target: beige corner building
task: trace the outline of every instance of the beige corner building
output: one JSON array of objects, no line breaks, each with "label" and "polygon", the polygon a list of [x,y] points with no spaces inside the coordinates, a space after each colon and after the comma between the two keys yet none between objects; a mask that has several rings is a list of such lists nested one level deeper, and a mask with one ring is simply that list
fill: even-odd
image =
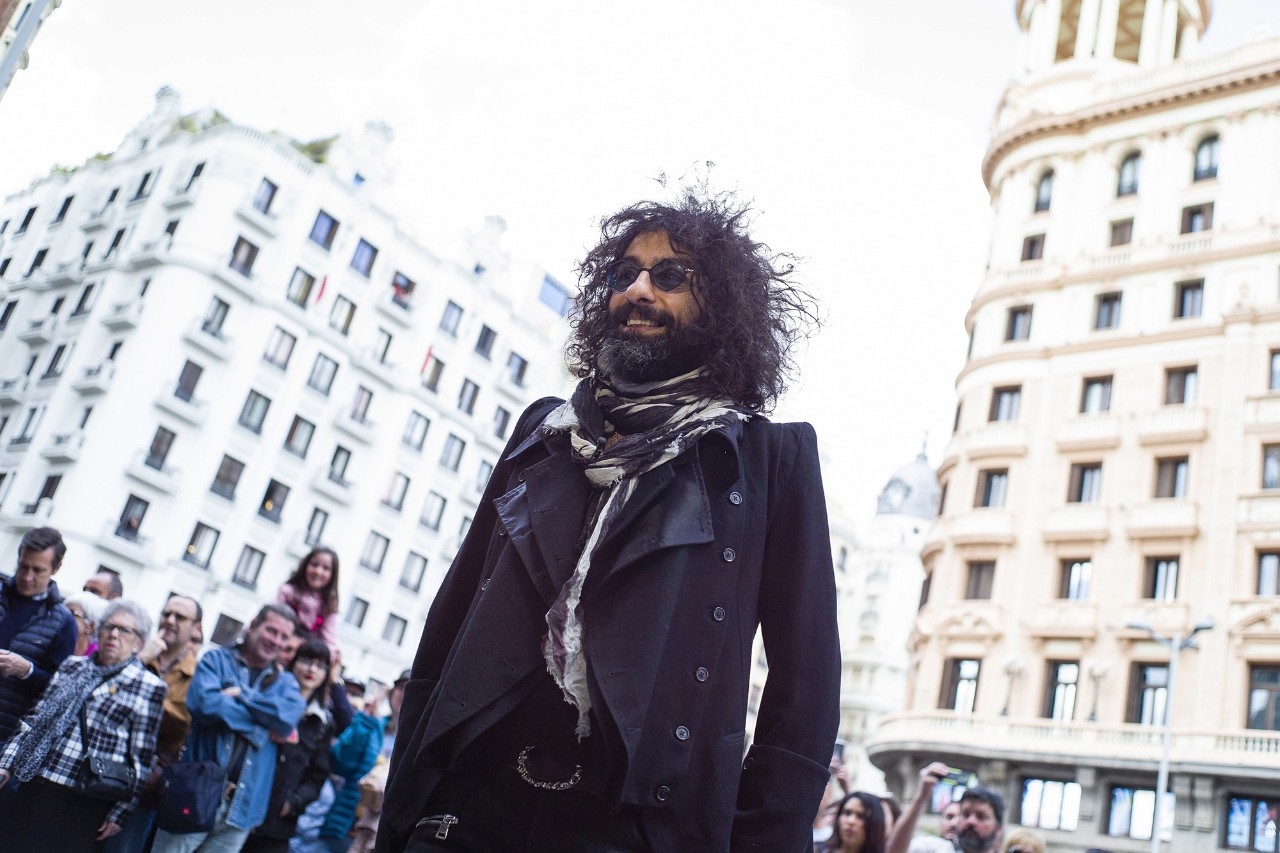
[{"label": "beige corner building", "polygon": [[[908,710],[884,719],[868,750],[895,790],[912,795],[918,769],[934,757],[973,772],[1008,799],[1007,823],[1039,828],[1053,851],[1150,850],[1153,825],[1162,825],[1174,851],[1277,850],[1276,808],[1280,805],[1280,309],[1280,38],[1256,39],[1217,56],[1199,55],[1196,47],[1214,12],[1211,0],[1018,0],[1015,11],[1023,34],[1022,65],[999,103],[982,171],[992,198],[988,268],[965,321],[972,337],[968,361],[958,378],[956,429],[940,466],[941,512],[924,544],[925,589],[910,642]],[[1170,709],[1169,778],[1173,799],[1162,822],[1155,814],[1165,708]],[[1211,622],[1176,659],[1176,681],[1168,646]]]}]

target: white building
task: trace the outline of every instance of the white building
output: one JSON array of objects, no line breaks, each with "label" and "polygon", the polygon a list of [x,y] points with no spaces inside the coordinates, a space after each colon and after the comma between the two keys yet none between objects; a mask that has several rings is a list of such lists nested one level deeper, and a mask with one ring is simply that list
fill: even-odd
[{"label": "white building", "polygon": [[[923,764],[938,757],[1006,794],[1009,822],[1039,828],[1054,851],[1146,851],[1153,828],[1164,712],[1171,708],[1171,812],[1166,820],[1174,851],[1277,850],[1275,807],[1280,796],[1280,282],[1280,39],[1253,41],[1220,56],[1196,58],[1193,51],[1213,12],[1210,0],[1019,0],[1015,10],[1024,34],[1024,67],[1003,95],[982,167],[991,194],[992,228],[988,269],[966,318],[972,349],[956,384],[959,401],[955,431],[939,470],[943,509],[923,548],[929,594],[914,623],[909,711],[886,719],[870,748],[871,757],[908,796]],[[1215,626],[1181,655],[1174,685],[1169,651],[1149,634],[1181,639],[1206,618]]]},{"label": "white building", "polygon": [[217,113],[183,116],[174,91],[161,89],[154,110],[128,134],[116,152],[70,173],[55,172],[0,205],[0,554],[12,554],[24,530],[47,523],[62,530],[70,546],[59,583],[73,589],[100,566],[120,573],[127,594],[157,612],[170,590],[195,596],[204,604],[206,640],[225,643],[270,598],[313,543],[334,547],[341,558],[342,644],[350,672],[389,683],[410,658],[429,603],[473,514],[482,488],[520,411],[537,396],[562,392],[567,379],[561,355],[569,293],[540,270],[511,260],[498,247],[502,223],[494,219],[453,258],[441,257],[415,242],[377,202],[391,176],[384,156],[391,132],[376,123],[356,138],[339,137],[303,145],[229,122]]},{"label": "white building", "polygon": [[1,101],[16,72],[27,68],[29,64],[29,49],[39,29],[52,11],[60,7],[62,0],[0,0],[0,99]]}]

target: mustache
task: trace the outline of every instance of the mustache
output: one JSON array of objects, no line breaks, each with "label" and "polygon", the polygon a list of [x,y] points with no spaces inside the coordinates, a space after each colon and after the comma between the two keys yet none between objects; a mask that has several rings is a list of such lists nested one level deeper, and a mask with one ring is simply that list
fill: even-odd
[{"label": "mustache", "polygon": [[623,325],[632,317],[670,327],[677,325],[674,316],[659,308],[639,303],[628,303],[621,305],[611,311],[609,315],[610,320],[619,325]]}]

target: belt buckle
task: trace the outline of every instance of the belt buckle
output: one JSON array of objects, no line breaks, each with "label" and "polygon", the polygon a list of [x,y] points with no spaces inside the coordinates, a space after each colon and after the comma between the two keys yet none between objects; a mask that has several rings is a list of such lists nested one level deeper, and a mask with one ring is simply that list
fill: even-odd
[{"label": "belt buckle", "polygon": [[527,759],[535,748],[531,745],[525,747],[519,754],[517,760],[517,771],[522,780],[536,788],[545,790],[560,791],[571,789],[582,779],[583,769],[581,765],[576,765],[573,773],[567,780],[559,781],[549,781],[538,779],[530,773],[527,764]]}]

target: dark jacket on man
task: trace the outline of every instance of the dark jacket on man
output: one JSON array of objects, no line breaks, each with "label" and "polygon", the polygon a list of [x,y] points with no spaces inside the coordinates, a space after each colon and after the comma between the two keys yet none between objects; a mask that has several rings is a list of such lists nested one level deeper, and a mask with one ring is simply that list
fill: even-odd
[{"label": "dark jacket on man", "polygon": [[[582,598],[592,702],[611,758],[605,802],[642,806],[642,828],[654,850],[801,850],[811,843],[811,823],[829,776],[828,765],[838,725],[840,663],[830,542],[814,432],[807,424],[775,425],[760,417],[706,434],[682,456],[645,474],[596,553]],[[571,460],[567,436],[532,432],[557,401],[542,400],[527,409],[490,481],[468,534],[431,608],[405,694],[378,841],[378,851],[401,851],[440,775],[483,733],[522,701],[521,687],[546,669],[540,646],[547,629],[545,614],[575,566],[592,489],[580,466]],[[743,760],[752,642],[761,623],[771,671],[759,708],[754,741]]]},{"label": "dark jacket on man", "polygon": [[[298,819],[309,804],[318,798],[322,787],[329,774],[329,749],[335,729],[332,713],[315,702],[309,704],[297,726],[297,742],[277,744],[277,758],[266,819],[253,831],[252,836],[279,839],[287,839],[293,836]],[[288,815],[282,817],[281,812],[286,801],[290,807]]]},{"label": "dark jacket on man", "polygon": [[0,675],[0,744],[8,740],[15,730],[21,718],[34,706],[62,661],[74,652],[78,629],[75,618],[63,604],[56,583],[51,581],[44,597],[35,598],[20,596],[10,581],[0,579],[0,646],[31,661],[35,668],[26,679]]}]

